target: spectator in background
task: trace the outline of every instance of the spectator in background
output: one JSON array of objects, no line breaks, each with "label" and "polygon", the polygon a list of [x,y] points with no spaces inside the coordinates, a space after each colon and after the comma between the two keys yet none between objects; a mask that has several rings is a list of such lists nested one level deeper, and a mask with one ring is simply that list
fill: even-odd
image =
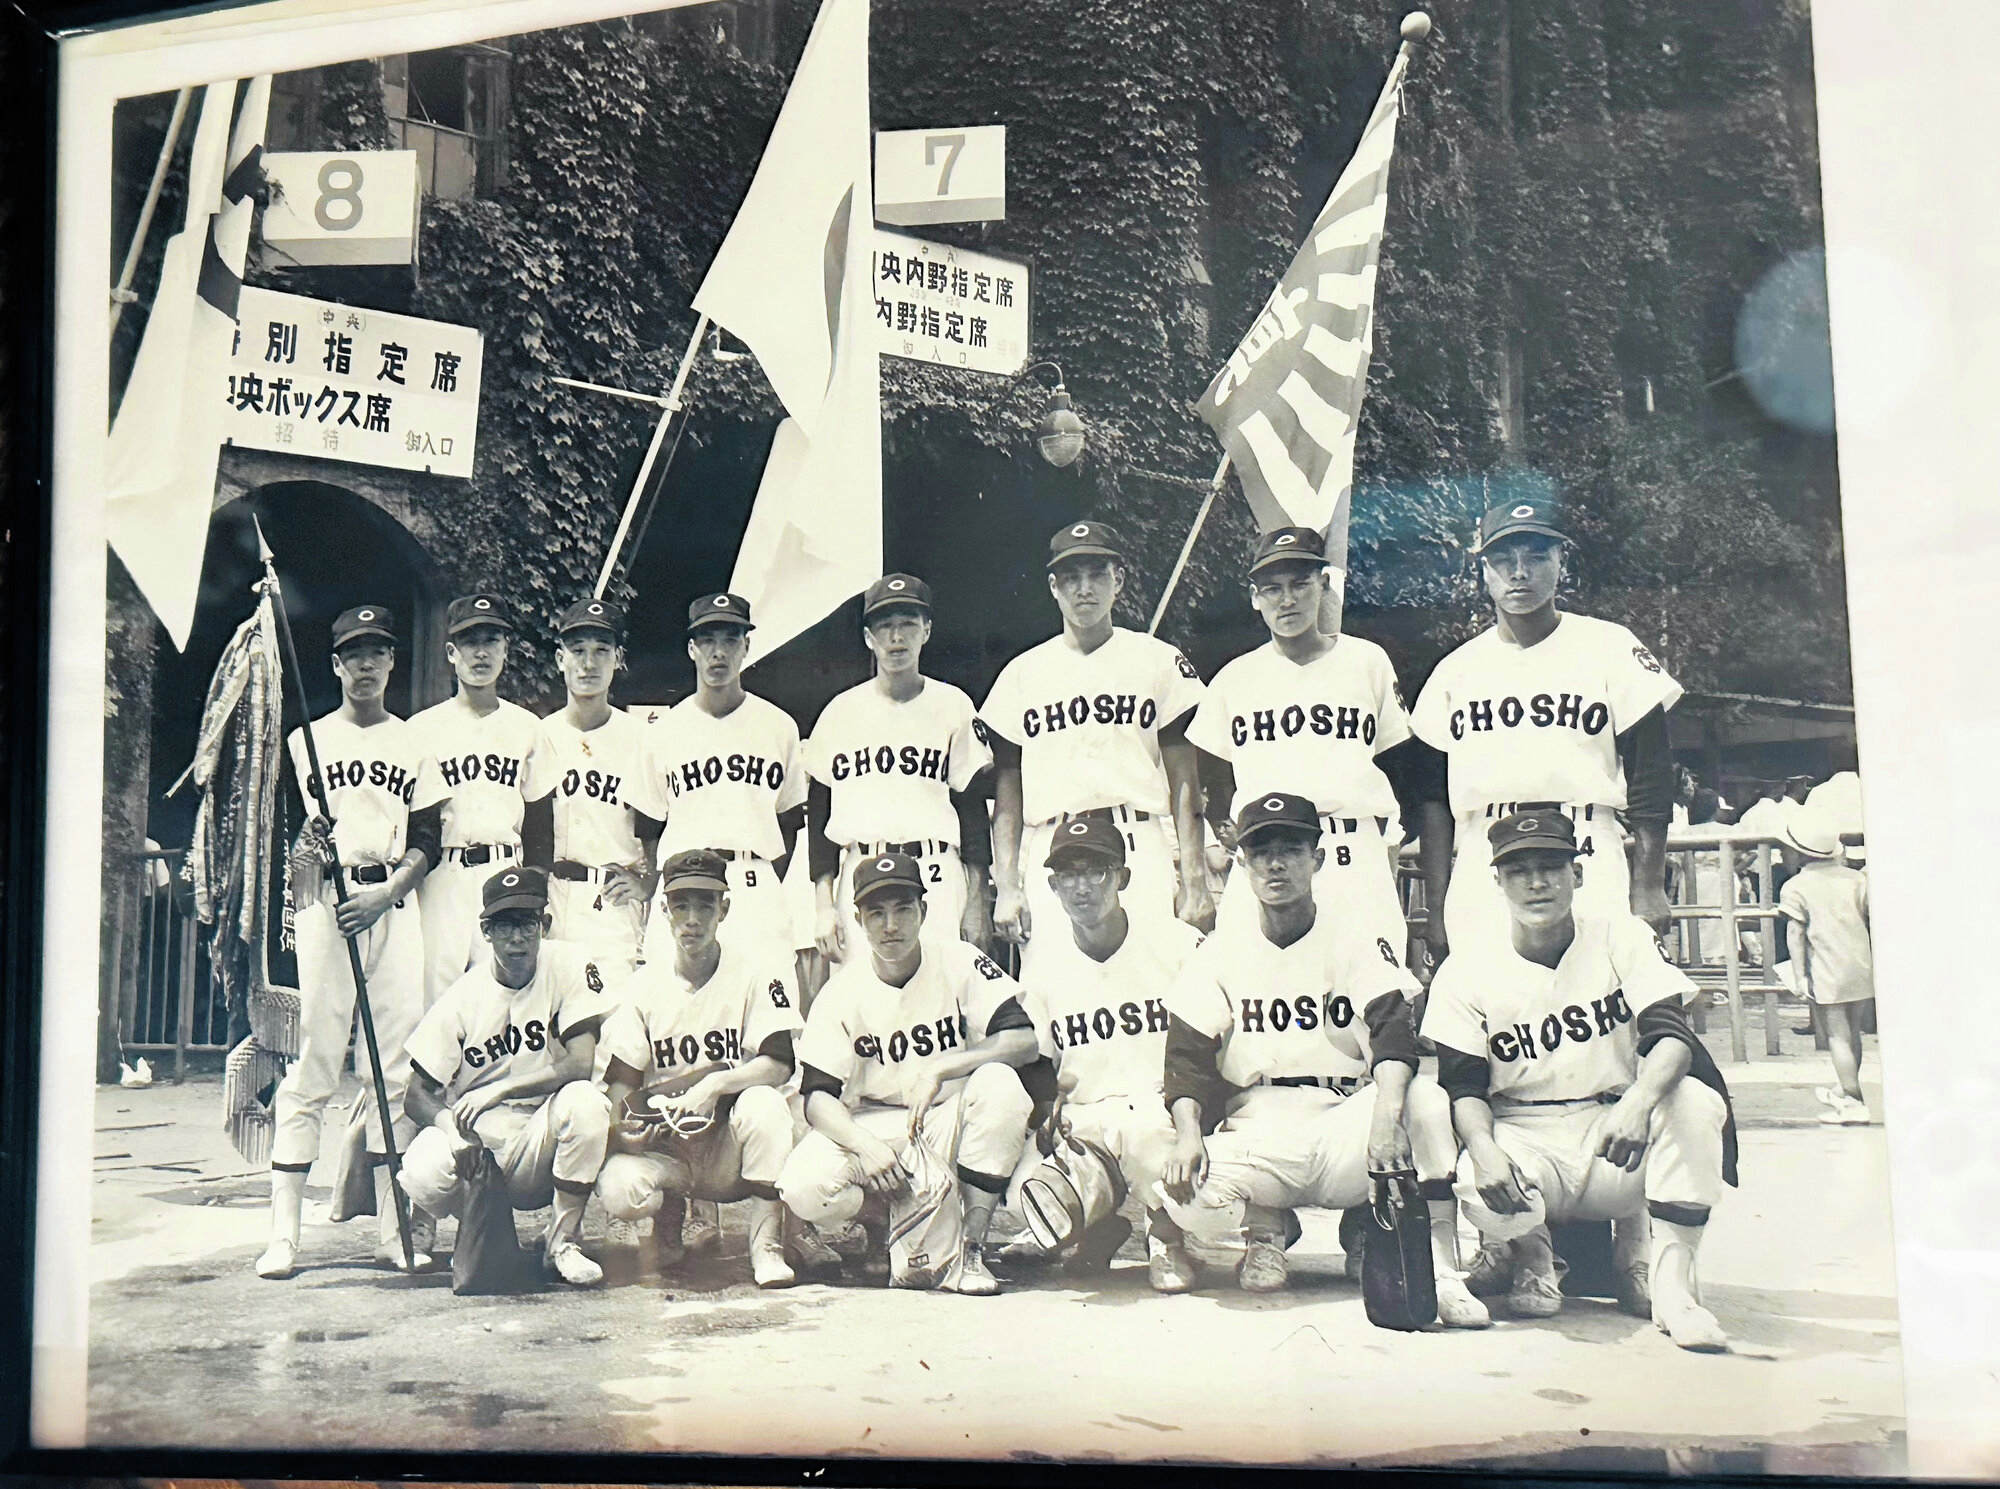
[{"label": "spectator in background", "polygon": [[1829,1108],[1819,1119],[1833,1125],[1866,1125],[1870,1120],[1860,1080],[1863,1012],[1874,995],[1866,875],[1842,862],[1839,833],[1832,822],[1805,809],[1786,828],[1786,856],[1795,869],[1780,892],[1781,915],[1793,929],[1790,941],[1800,989],[1825,1021],[1838,1087],[1819,1088],[1816,1093]]}]

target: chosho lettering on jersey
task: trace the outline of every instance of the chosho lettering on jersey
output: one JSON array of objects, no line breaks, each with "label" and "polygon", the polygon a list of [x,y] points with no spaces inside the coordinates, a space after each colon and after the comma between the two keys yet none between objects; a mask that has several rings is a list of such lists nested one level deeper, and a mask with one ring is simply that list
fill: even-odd
[{"label": "chosho lettering on jersey", "polygon": [[672,795],[679,797],[724,781],[767,788],[775,794],[783,784],[786,772],[782,762],[759,755],[732,753],[726,757],[711,755],[703,759],[690,760],[668,769],[666,776]]},{"label": "chosho lettering on jersey", "polygon": [[1538,1027],[1523,1021],[1491,1032],[1487,1045],[1492,1060],[1505,1064],[1541,1058],[1542,1054],[1554,1054],[1567,1042],[1584,1045],[1597,1036],[1615,1034],[1621,1025],[1629,1024],[1634,1016],[1622,988],[1604,998],[1592,1000],[1588,1010],[1576,1002],[1543,1017]]},{"label": "chosho lettering on jersey", "polygon": [[[371,786],[401,797],[406,806],[413,804],[416,787],[416,771],[378,759],[366,761],[354,760],[323,762],[326,788],[331,791]],[[319,777],[312,777],[309,793],[315,797],[319,794]]]},{"label": "chosho lettering on jersey", "polygon": [[1606,702],[1588,699],[1587,695],[1564,692],[1557,695],[1544,692],[1533,695],[1526,703],[1514,696],[1470,700],[1450,714],[1449,727],[1454,740],[1465,738],[1468,733],[1492,732],[1497,728],[1514,729],[1526,724],[1535,728],[1566,728],[1594,736],[1602,733],[1610,724],[1611,710]]},{"label": "chosho lettering on jersey", "polygon": [[520,1027],[509,1021],[499,1032],[490,1034],[482,1040],[469,1036],[463,1044],[462,1059],[469,1068],[476,1070],[520,1052],[525,1049],[532,1052],[544,1050],[548,1041],[547,1028],[541,1019],[532,1019]]},{"label": "chosho lettering on jersey", "polygon": [[672,1070],[677,1066],[726,1061],[732,1064],[741,1062],[744,1057],[741,1032],[737,1027],[722,1029],[710,1029],[698,1035],[691,1032],[655,1038],[652,1043],[655,1066],[663,1070]]},{"label": "chosho lettering on jersey", "polygon": [[834,782],[841,782],[874,774],[885,776],[895,774],[932,781],[948,781],[948,758],[945,749],[932,747],[920,750],[915,745],[905,744],[898,748],[887,744],[870,746],[864,744],[854,749],[833,753],[829,767]]},{"label": "chosho lettering on jersey", "polygon": [[1318,1030],[1324,1025],[1343,1030],[1353,1023],[1356,1011],[1349,996],[1328,990],[1318,999],[1305,995],[1294,998],[1238,998],[1237,1003],[1238,1024],[1243,1033],[1285,1032],[1288,1028],[1304,1032]]},{"label": "chosho lettering on jersey", "polygon": [[877,1061],[882,1064],[899,1064],[913,1055],[922,1058],[957,1048],[969,1037],[969,1023],[963,1012],[955,1016],[947,1015],[931,1023],[919,1022],[906,1029],[895,1030],[884,1036],[868,1032],[857,1036],[852,1044],[857,1059]]},{"label": "chosho lettering on jersey", "polygon": [[1342,740],[1358,739],[1367,744],[1374,744],[1377,730],[1375,715],[1356,707],[1331,705],[1320,701],[1308,708],[1296,703],[1281,710],[1269,709],[1252,710],[1249,715],[1238,714],[1231,717],[1230,730],[1233,743],[1240,747],[1253,742],[1273,742],[1281,735],[1289,739],[1309,730],[1312,734]]},{"label": "chosho lettering on jersey", "polygon": [[621,776],[593,768],[585,770],[570,768],[565,773],[557,788],[564,797],[574,797],[580,794],[594,801],[613,806],[620,805]]},{"label": "chosho lettering on jersey", "polygon": [[468,754],[458,757],[445,757],[438,760],[438,771],[445,785],[452,788],[485,780],[494,784],[515,787],[519,786],[524,761],[517,757],[503,757],[497,754],[489,753],[484,755]]},{"label": "chosho lettering on jersey", "polygon": [[1152,729],[1158,717],[1158,706],[1150,696],[1142,700],[1134,693],[1099,693],[1093,698],[1077,695],[1066,701],[1060,700],[1023,710],[1022,731],[1029,738],[1092,724],[1119,726],[1136,723],[1141,730]]},{"label": "chosho lettering on jersey", "polygon": [[1089,1045],[1094,1038],[1101,1043],[1122,1035],[1133,1036],[1165,1033],[1170,1026],[1170,1013],[1164,998],[1146,998],[1142,1004],[1128,999],[1115,1009],[1104,1005],[1089,1013],[1078,1011],[1051,1018],[1048,1024],[1053,1044],[1059,1051]]}]

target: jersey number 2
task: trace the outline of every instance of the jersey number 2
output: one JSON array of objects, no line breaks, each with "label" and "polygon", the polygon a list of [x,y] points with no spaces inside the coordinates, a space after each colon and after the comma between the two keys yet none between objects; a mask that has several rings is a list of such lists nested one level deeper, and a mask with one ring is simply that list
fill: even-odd
[{"label": "jersey number 2", "polygon": [[928,873],[928,882],[935,885],[942,885],[942,878],[941,865],[934,863],[927,865]]}]

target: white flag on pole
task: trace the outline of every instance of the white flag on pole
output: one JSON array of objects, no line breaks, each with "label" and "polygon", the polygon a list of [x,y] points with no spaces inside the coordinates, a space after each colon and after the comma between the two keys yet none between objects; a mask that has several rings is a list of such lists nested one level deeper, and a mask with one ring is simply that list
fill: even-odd
[{"label": "white flag on pole", "polygon": [[869,138],[868,0],[824,0],[751,188],[693,303],[752,348],[789,415],[778,427],[729,587],[752,603],[757,621],[757,656],[768,656],[881,575],[882,533],[879,369],[870,329],[872,206]]},{"label": "white flag on pole", "polygon": [[206,86],[189,165],[189,191],[183,229],[170,240],[137,357],[111,430],[107,459],[107,537],[177,647],[184,649],[192,626],[215,487],[221,433],[220,378],[236,333],[236,308],[255,206],[251,196],[268,111],[269,75],[251,80],[232,139],[229,126],[237,89],[235,81]]}]

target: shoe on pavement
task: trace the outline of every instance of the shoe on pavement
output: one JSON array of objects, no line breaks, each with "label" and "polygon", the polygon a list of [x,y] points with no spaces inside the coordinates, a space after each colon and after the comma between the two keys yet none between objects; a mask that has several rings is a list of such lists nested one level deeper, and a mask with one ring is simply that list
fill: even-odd
[{"label": "shoe on pavement", "polygon": [[1727,1336],[1715,1316],[1691,1297],[1684,1296],[1656,1303],[1653,1317],[1657,1327],[1667,1334],[1676,1345],[1683,1349],[1702,1352],[1722,1352],[1728,1349]]},{"label": "shoe on pavement", "polygon": [[685,1252],[688,1257],[706,1257],[719,1254],[722,1244],[722,1236],[716,1220],[711,1217],[712,1205],[689,1205],[682,1235]]},{"label": "shoe on pavement", "polygon": [[285,1239],[273,1239],[254,1265],[256,1273],[260,1278],[271,1280],[291,1279],[297,1269],[297,1248],[295,1243]]},{"label": "shoe on pavement", "polygon": [[1652,1318],[1653,1310],[1650,1282],[1650,1263],[1640,1259],[1629,1267],[1618,1271],[1615,1286],[1616,1305],[1620,1312],[1639,1318]]},{"label": "shoe on pavement", "polygon": [[1435,1282],[1438,1319],[1445,1328],[1484,1329],[1492,1324],[1491,1314],[1485,1304],[1471,1294],[1463,1280],[1450,1276],[1440,1276]]},{"label": "shoe on pavement", "polygon": [[1111,1261],[1133,1233],[1132,1221],[1115,1213],[1082,1234],[1075,1251],[1066,1261],[1065,1270],[1072,1274],[1094,1274],[1108,1271]]},{"label": "shoe on pavement", "polygon": [[762,1289],[778,1289],[793,1286],[798,1276],[787,1262],[782,1245],[775,1241],[758,1243],[751,1248],[750,1259],[752,1278],[756,1286]]},{"label": "shoe on pavement", "polygon": [[1197,1280],[1197,1268],[1183,1244],[1152,1239],[1149,1243],[1148,1279],[1153,1290],[1165,1294],[1185,1293],[1193,1289]]},{"label": "shoe on pavement", "polygon": [[1869,1110],[1864,1102],[1847,1097],[1842,1093],[1836,1093],[1840,1097],[1829,1110],[1819,1114],[1819,1122],[1829,1125],[1869,1125],[1871,1121]]},{"label": "shoe on pavement", "polygon": [[1516,1263],[1513,1246],[1510,1241],[1485,1240],[1468,1268],[1465,1280],[1468,1291],[1476,1298],[1503,1297],[1509,1292],[1514,1282]]},{"label": "shoe on pavement", "polygon": [[957,1282],[950,1290],[961,1294],[977,1296],[990,1296],[1000,1293],[1000,1284],[987,1267],[982,1246],[968,1243],[963,1249]]},{"label": "shoe on pavement", "polygon": [[1517,1271],[1507,1298],[1508,1309],[1515,1317],[1536,1318],[1554,1317],[1561,1311],[1563,1299],[1558,1278],[1554,1271],[1542,1272],[1522,1268]]},{"label": "shoe on pavement", "polygon": [[1273,1292],[1285,1289],[1288,1284],[1288,1265],[1283,1250],[1274,1238],[1259,1237],[1249,1240],[1239,1275],[1239,1286],[1246,1292]]},{"label": "shoe on pavement", "polygon": [[565,1241],[546,1254],[547,1264],[564,1282],[576,1287],[589,1287],[599,1285],[603,1279],[603,1269],[587,1256],[574,1241]]},{"label": "shoe on pavement", "polygon": [[1342,1212],[1338,1230],[1338,1241],[1343,1253],[1343,1272],[1346,1280],[1357,1284],[1361,1281],[1365,1231],[1369,1211],[1364,1207],[1354,1207]]},{"label": "shoe on pavement", "polygon": [[803,1221],[795,1223],[788,1238],[789,1248],[788,1259],[800,1274],[807,1275],[839,1271],[843,1264],[843,1255],[831,1245],[818,1229],[809,1223]]},{"label": "shoe on pavement", "polygon": [[686,1258],[687,1250],[683,1238],[683,1226],[686,1216],[686,1201],[681,1195],[675,1194],[667,1197],[654,1218],[653,1233],[655,1263],[662,1268],[678,1267]]},{"label": "shoe on pavement", "polygon": [[644,1235],[637,1221],[613,1217],[608,1221],[605,1240],[607,1246],[622,1248],[635,1248],[641,1245]]}]

